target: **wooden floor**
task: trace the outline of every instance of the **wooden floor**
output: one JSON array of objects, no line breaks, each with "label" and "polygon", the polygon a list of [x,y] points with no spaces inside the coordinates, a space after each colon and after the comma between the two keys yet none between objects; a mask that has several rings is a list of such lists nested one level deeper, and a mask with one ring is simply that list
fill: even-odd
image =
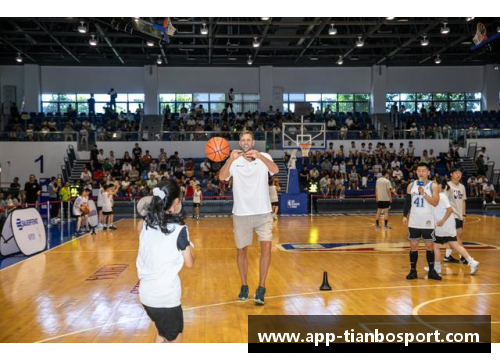
[{"label": "wooden floor", "polygon": [[[275,224],[272,263],[268,280],[265,306],[256,306],[253,301],[241,302],[236,300],[240,284],[236,263],[231,218],[211,218],[198,221],[188,220],[191,238],[195,245],[196,264],[194,268],[182,271],[184,317],[185,321],[184,342],[247,342],[247,316],[254,314],[288,315],[427,314],[492,314],[492,342],[500,342],[500,268],[498,263],[500,252],[495,248],[470,251],[481,264],[477,275],[470,277],[468,266],[444,264],[442,281],[427,280],[422,269],[426,264],[425,254],[421,251],[419,262],[420,279],[411,282],[405,279],[409,266],[405,229],[400,223],[401,217],[391,217],[392,230],[374,230],[372,217],[365,216],[282,217]],[[153,342],[155,330],[133,291],[138,280],[135,265],[141,221],[128,219],[117,223],[118,231],[99,231],[95,237],[88,235],[0,271],[0,342]],[[465,230],[465,240],[499,247],[500,221],[494,217],[470,215]],[[278,245],[286,243],[376,243],[381,247],[365,251],[285,251]],[[259,248],[256,242],[249,252],[249,283],[252,295],[257,285],[258,275]],[[103,267],[114,264],[126,265],[125,269],[114,279],[86,280]],[[323,271],[328,271],[333,292],[319,292]]]}]

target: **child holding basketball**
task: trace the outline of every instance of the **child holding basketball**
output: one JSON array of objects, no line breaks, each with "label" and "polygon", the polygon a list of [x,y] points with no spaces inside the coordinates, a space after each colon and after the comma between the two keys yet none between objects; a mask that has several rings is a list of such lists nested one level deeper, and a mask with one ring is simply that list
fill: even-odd
[{"label": "child holding basketball", "polygon": [[194,264],[193,246],[189,239],[188,228],[184,225],[183,216],[179,212],[181,208],[180,186],[174,180],[167,180],[160,183],[153,190],[153,197],[147,211],[140,236],[138,257],[136,263],[140,282],[139,291],[139,298],[145,309],[147,314],[155,324],[157,330],[156,343],[173,342],[182,343],[183,321],[183,313],[181,305],[181,282],[178,274],[184,265],[190,269]]},{"label": "child holding basketball", "polygon": [[[88,206],[88,198],[90,190],[84,187],[81,192],[79,197],[75,201],[73,208],[73,213],[77,218],[77,222],[76,235],[81,235],[89,231],[88,216],[89,211]],[[85,225],[85,229],[81,226]]]}]

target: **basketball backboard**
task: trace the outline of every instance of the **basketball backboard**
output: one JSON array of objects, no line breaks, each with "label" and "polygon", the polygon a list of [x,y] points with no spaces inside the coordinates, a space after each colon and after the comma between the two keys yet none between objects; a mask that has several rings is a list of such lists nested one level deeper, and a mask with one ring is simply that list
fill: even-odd
[{"label": "basketball backboard", "polygon": [[282,136],[282,149],[300,149],[300,144],[304,144],[306,143],[310,145],[310,149],[326,149],[326,128],[324,123],[314,123],[297,122],[293,123],[283,123]]}]

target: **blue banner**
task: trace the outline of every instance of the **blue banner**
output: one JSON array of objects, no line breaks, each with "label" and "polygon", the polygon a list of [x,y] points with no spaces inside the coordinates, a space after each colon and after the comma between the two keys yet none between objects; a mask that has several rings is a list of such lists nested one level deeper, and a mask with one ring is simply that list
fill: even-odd
[{"label": "blue banner", "polygon": [[308,195],[304,193],[300,193],[302,194],[297,194],[293,195],[289,194],[284,194],[280,195],[280,208],[279,210],[280,214],[308,214]]}]

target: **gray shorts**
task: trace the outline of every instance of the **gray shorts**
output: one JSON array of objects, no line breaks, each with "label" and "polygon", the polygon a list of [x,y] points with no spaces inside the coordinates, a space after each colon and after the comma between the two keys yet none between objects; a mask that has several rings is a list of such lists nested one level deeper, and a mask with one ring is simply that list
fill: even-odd
[{"label": "gray shorts", "polygon": [[238,250],[252,245],[254,231],[257,233],[259,242],[266,241],[272,241],[272,233],[273,219],[271,213],[265,213],[267,214],[262,214],[246,216],[239,216],[233,215],[234,238]]}]

